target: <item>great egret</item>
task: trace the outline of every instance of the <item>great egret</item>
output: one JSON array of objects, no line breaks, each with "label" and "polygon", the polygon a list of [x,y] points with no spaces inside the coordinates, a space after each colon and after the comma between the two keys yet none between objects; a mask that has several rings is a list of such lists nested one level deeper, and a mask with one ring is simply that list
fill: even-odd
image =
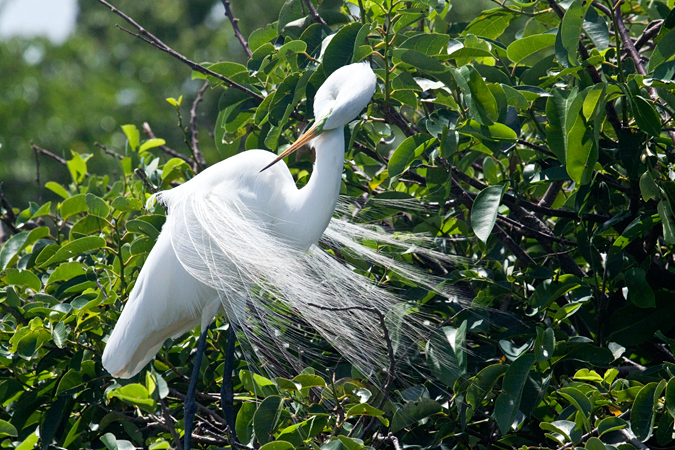
[{"label": "great egret", "polygon": [[[368,104],[376,89],[376,76],[367,63],[355,63],[334,71],[316,93],[314,104],[315,124],[279,156],[264,150],[246,151],[212,166],[182,185],[158,195],[158,199],[168,207],[167,221],[145,263],[103,354],[103,365],[115,378],[133,377],[152,359],[166,339],[180,335],[201,324],[201,333],[185,411],[186,445],[188,449],[194,403],[190,403],[197,377],[208,326],[219,311],[226,313],[231,331],[236,327],[247,355],[254,354],[270,363],[285,361],[298,370],[303,369],[298,355],[313,356],[312,349],[297,322],[289,318],[292,314],[299,315],[356,367],[368,376],[387,366],[391,355],[382,337],[381,316],[394,313],[393,324],[409,321],[402,331],[418,338],[423,334],[421,325],[401,312],[402,301],[315,245],[323,235],[335,247],[346,247],[362,258],[384,264],[418,283],[434,289],[436,281],[359,243],[360,238],[384,241],[389,245],[406,247],[406,243],[371,228],[332,218],[338,201],[345,150],[343,127],[357,116]],[[309,142],[315,149],[317,161],[307,185],[299,190],[282,159]],[[230,332],[229,346],[232,350],[234,333]]]}]

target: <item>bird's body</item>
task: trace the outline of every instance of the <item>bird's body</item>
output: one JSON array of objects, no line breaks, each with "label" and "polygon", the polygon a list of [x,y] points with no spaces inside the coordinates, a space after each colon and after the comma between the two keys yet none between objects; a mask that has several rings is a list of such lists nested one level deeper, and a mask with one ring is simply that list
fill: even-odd
[{"label": "bird's body", "polygon": [[[313,344],[319,336],[340,352],[357,369],[377,384],[379,375],[391,365],[391,343],[381,338],[384,317],[396,330],[398,351],[410,361],[421,340],[429,337],[431,324],[404,301],[315,244],[319,241],[351,258],[384,266],[412,283],[454,299],[454,292],[438,284],[443,281],[382,253],[365,242],[382,244],[390,249],[417,253],[449,264],[454,258],[425,248],[426,238],[399,239],[375,227],[333,218],[340,189],[345,150],[343,126],[356,117],[369,102],[375,90],[376,76],[366,63],[342,67],[329,76],[317,92],[314,105],[316,123],[280,156],[261,150],[246,151],[208,168],[181,186],[157,194],[168,210],[167,220],[154,247],[144,265],[115,328],[107,342],[102,365],[115,377],[127,378],[135,375],[151,360],[166,339],[183,334],[201,324],[200,349],[205,341],[207,327],[220,310],[236,332],[244,357],[256,357],[269,372],[279,367],[297,372],[324,356]],[[309,142],[317,153],[314,169],[308,183],[299,190],[281,158]]]},{"label": "bird's body", "polygon": [[[276,154],[262,150],[252,150],[240,153],[208,168],[184,184],[160,194],[160,200],[167,206],[170,218],[187,228],[189,233],[206,225],[198,219],[182,225],[180,219],[200,212],[191,207],[196,204],[207,205],[201,213],[208,213],[212,207],[225,214],[224,221],[237,215],[241,222],[240,236],[245,245],[248,232],[262,230],[270,236],[264,252],[286,251],[291,248],[300,252],[306,251],[319,240],[334,212],[340,188],[345,146],[342,124],[338,122],[337,127],[325,131],[314,138],[313,146],[317,149],[315,166],[309,182],[299,190],[286,165],[281,161],[263,172],[260,171],[276,159]],[[221,308],[230,313],[230,320],[239,314],[232,310],[241,307],[254,280],[227,276],[227,286],[215,286],[189,262],[177,255],[177,245],[194,245],[193,236],[182,235],[174,226],[164,228],[143,267],[119,321],[107,343],[103,358],[104,367],[115,377],[126,378],[133,376],[154,356],[166,339],[183,334],[201,324],[204,329]],[[366,86],[357,86],[361,91],[365,87],[367,98],[346,113],[349,121],[367,104],[374,91],[375,79],[371,69],[361,64],[342,68],[367,75]],[[317,95],[335,98],[340,90],[355,82],[341,79]],[[240,268],[232,256],[230,263],[220,264],[217,271],[235,275]],[[250,249],[225,249],[227,253],[259,251],[261,243],[252,241]],[[326,117],[327,111],[316,108],[317,117]],[[358,90],[354,87],[345,91],[351,95]],[[200,241],[194,248],[199,248],[204,243]],[[246,230],[247,223],[252,229]]]}]

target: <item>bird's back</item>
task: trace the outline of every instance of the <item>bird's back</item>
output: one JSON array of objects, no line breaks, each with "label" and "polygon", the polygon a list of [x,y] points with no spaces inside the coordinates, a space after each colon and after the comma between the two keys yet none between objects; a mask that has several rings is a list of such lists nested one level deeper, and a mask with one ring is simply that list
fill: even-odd
[{"label": "bird's back", "polygon": [[232,275],[228,280],[231,299],[227,299],[206,284],[197,269],[200,261],[190,260],[189,254],[200,259],[198,244],[218,236],[208,237],[208,223],[209,218],[216,220],[226,220],[243,234],[236,239],[244,246],[257,244],[246,242],[248,230],[238,222],[253,224],[274,229],[277,209],[284,207],[280,195],[287,189],[296,189],[293,180],[285,165],[277,165],[260,175],[259,170],[275,157],[269,151],[251,150],[234,156],[205,170],[196,177],[180,186],[159,194],[160,200],[168,207],[168,220],[174,226],[165,225],[142,269],[116,326],[107,343],[103,357],[104,367],[116,377],[127,378],[136,374],[152,359],[166,339],[178,336],[196,327],[201,322],[203,326],[210,322],[221,307],[227,309],[236,308],[236,301],[247,288],[237,273],[236,263],[227,261],[219,266],[221,271]]}]

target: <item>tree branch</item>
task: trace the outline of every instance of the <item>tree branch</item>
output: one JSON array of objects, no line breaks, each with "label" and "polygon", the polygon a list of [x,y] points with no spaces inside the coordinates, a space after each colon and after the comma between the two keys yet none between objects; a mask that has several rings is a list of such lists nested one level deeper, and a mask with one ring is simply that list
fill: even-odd
[{"label": "tree branch", "polygon": [[245,53],[247,54],[248,58],[252,58],[252,53],[248,44],[246,40],[239,29],[238,22],[240,20],[234,17],[231,9],[229,0],[221,0],[224,6],[225,10],[225,14],[231,23],[235,35],[241,44],[244,49]]},{"label": "tree branch", "polygon": [[265,99],[263,96],[240,84],[197,63],[192,61],[183,55],[174,50],[158,38],[145,29],[131,18],[105,0],[97,0],[102,4],[109,8],[113,12],[122,18],[131,25],[138,30],[138,34],[117,26],[121,29],[140,39],[177,59],[187,65],[192,69],[206,75],[212,76],[222,81],[229,86],[244,92],[256,99],[261,101]]},{"label": "tree branch", "polygon": [[322,17],[321,19],[321,17],[316,9],[312,3],[311,0],[303,0],[303,3],[307,6],[310,13],[314,21],[323,25],[327,25],[327,24]]},{"label": "tree branch", "polygon": [[98,142],[94,142],[94,144],[93,145],[99,148],[105,152],[107,154],[120,160],[121,160],[125,157],[124,156],[114,151],[109,149],[105,146],[101,144]]},{"label": "tree branch", "polygon": [[153,194],[158,192],[158,190],[147,178],[145,173],[142,169],[138,168],[137,167],[134,171],[135,173],[141,180],[153,193]]},{"label": "tree branch", "polygon": [[192,105],[190,112],[191,147],[195,161],[199,169],[202,170],[207,167],[204,157],[198,146],[197,125],[197,108],[200,102],[202,101],[204,92],[209,87],[209,82],[205,80],[205,82],[198,92],[196,97]]}]

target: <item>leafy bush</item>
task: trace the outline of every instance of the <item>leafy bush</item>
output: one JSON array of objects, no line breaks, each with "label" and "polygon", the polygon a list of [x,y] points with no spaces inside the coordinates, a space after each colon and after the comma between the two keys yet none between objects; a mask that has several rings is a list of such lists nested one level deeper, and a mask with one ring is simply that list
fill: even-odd
[{"label": "leafy bush", "polygon": [[[341,194],[360,198],[415,198],[420,206],[411,214],[386,213],[381,219],[393,228],[436,235],[446,250],[475,262],[464,267],[446,267],[408,255],[408,259],[475,294],[474,308],[466,308],[409,287],[406,296],[448,323],[423,349],[431,371],[408,375],[407,384],[383,399],[370,384],[343,364],[325,374],[312,367],[291,379],[266,379],[241,359],[235,375],[237,432],[240,442],[269,450],[318,447],[329,450],[387,446],[425,448],[639,448],[673,446],[675,274],[672,247],[675,242],[675,134],[670,120],[675,108],[674,62],[675,14],[666,3],[604,3],[506,0],[467,23],[454,23],[450,3],[435,1],[323,0],[314,11],[302,0],[287,0],[277,22],[248,36],[252,56],[245,65],[228,62],[192,67],[220,97],[215,143],[224,157],[251,148],[275,149],[292,142],[312,114],[312,101],[318,87],[333,70],[354,61],[370,60],[378,77],[378,90],[367,112],[346,129],[349,144]],[[120,164],[116,175],[88,174],[88,159],[105,157],[74,153],[66,163],[73,179],[66,185],[52,181],[44,185],[61,199],[20,210],[3,203],[3,221],[12,235],[0,249],[2,328],[0,363],[0,431],[6,447],[123,448],[166,448],[183,432],[182,406],[196,333],[165,343],[154,363],[124,385],[103,371],[100,360],[105,340],[165,219],[161,206],[143,210],[152,186],[165,190],[194,176],[201,162],[171,152],[160,138],[143,140],[135,125],[126,125],[127,147],[105,150]],[[197,445],[220,447],[230,444],[218,406],[226,325],[217,319],[200,372]],[[288,163],[300,186],[308,180],[311,165],[300,155]],[[458,373],[435,370],[441,358],[453,360]],[[384,268],[364,267],[383,276]],[[182,102],[170,99],[180,114]]]}]

